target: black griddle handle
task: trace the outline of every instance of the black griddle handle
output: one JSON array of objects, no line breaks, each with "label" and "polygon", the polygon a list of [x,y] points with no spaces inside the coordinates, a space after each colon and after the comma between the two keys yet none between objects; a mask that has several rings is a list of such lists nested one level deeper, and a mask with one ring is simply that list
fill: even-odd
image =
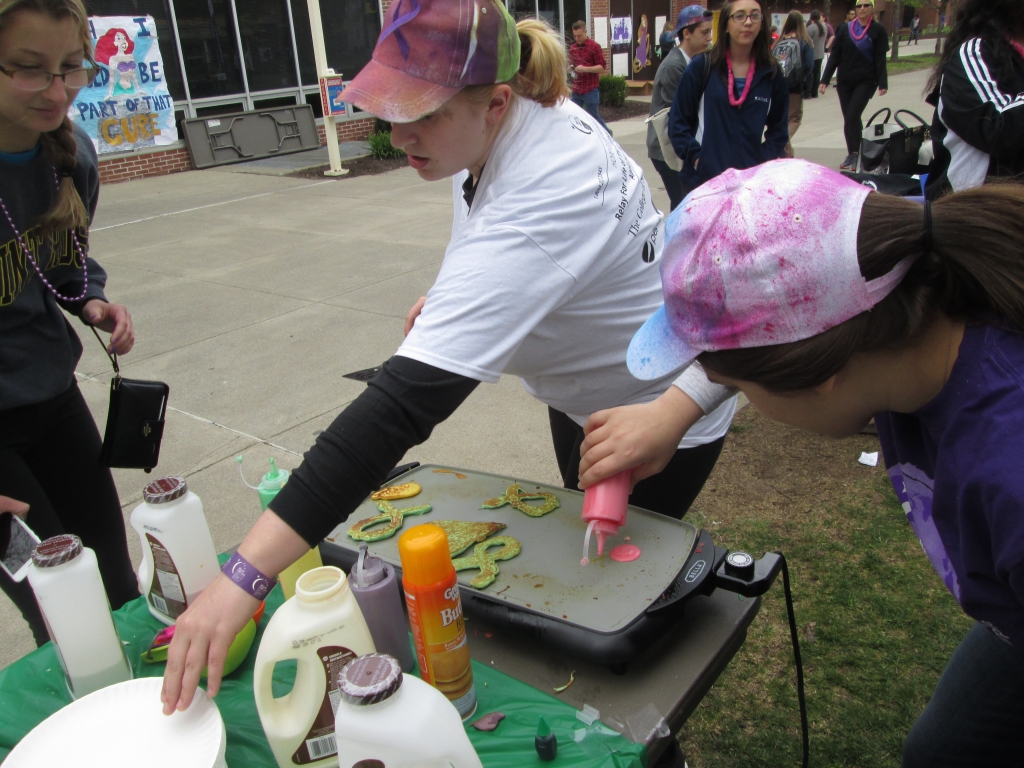
[{"label": "black griddle handle", "polygon": [[780,554],[769,552],[764,554],[762,558],[754,561],[754,572],[748,579],[727,573],[725,562],[719,563],[714,572],[713,587],[742,595],[746,597],[754,597],[759,596],[767,592],[782,569],[783,559]]},{"label": "black griddle handle", "polygon": [[673,582],[658,599],[647,608],[646,616],[658,616],[681,611],[686,601],[695,595],[709,595],[713,592],[715,581],[713,574],[718,568],[728,551],[715,546],[711,536],[706,530],[700,530],[697,541],[692,552]]},{"label": "black griddle handle", "polygon": [[420,466],[420,462],[413,462],[396,466],[390,471],[385,479],[384,483],[389,482],[397,477],[410,471]]}]

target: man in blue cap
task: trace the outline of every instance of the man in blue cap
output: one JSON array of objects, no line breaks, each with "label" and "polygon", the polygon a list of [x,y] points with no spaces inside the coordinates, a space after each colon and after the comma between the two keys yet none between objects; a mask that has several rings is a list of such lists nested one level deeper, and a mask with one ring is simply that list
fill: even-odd
[{"label": "man in blue cap", "polygon": [[[679,42],[663,59],[654,79],[650,116],[672,105],[678,84],[686,67],[694,56],[707,50],[712,39],[712,13],[701,5],[691,5],[683,8],[678,15],[675,34]],[[671,210],[675,209],[685,196],[679,174],[667,165],[653,125],[649,123],[647,131],[648,156],[661,177],[670,199]]]}]

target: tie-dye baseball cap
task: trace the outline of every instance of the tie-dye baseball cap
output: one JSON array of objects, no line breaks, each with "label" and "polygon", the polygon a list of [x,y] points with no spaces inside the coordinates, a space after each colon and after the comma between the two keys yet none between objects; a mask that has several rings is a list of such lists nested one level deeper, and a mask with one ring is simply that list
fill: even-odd
[{"label": "tie-dye baseball cap", "polygon": [[693,191],[669,217],[661,271],[665,304],[636,332],[627,352],[627,365],[635,377],[648,380],[666,376],[696,358],[701,352],[775,345],[811,338],[873,307],[894,289],[913,263],[907,258],[886,275],[869,281],[861,275],[857,250],[858,229],[864,201],[871,190],[821,166],[801,160],[775,160],[746,170],[731,169]]},{"label": "tie-dye baseball cap", "polygon": [[389,7],[371,60],[344,90],[340,99],[382,119],[394,122],[411,122],[437,109],[465,86],[507,82],[518,72],[520,57],[520,43],[515,22],[500,1],[490,0],[394,0]]}]

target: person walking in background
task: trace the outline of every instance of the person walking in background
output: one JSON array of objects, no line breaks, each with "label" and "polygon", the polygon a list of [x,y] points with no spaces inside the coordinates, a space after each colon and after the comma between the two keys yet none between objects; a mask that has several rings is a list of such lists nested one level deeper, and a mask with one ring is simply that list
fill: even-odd
[{"label": "person walking in background", "polygon": [[881,97],[887,93],[886,53],[889,49],[889,39],[884,27],[873,18],[874,0],[858,0],[855,18],[837,30],[834,44],[819,86],[819,92],[823,96],[833,75],[838,69],[837,88],[844,121],[844,131],[848,155],[840,166],[840,170],[851,170],[857,167],[863,130],[862,114],[876,90]]},{"label": "person walking in background", "polygon": [[[692,58],[707,51],[712,35],[712,13],[700,5],[691,5],[682,9],[677,18],[677,36],[679,45],[671,49],[659,67],[654,80],[650,112],[652,116],[672,105],[678,85],[684,71]],[[647,135],[648,156],[661,177],[670,200],[670,210],[674,210],[683,199],[680,173],[667,166],[654,125],[648,122]]]},{"label": "person walking in background", "polygon": [[826,55],[830,54],[834,43],[835,33],[834,27],[827,21],[825,22],[826,38],[825,51]]},{"label": "person walking in background", "polygon": [[804,93],[808,92],[813,74],[814,50],[807,33],[802,13],[794,10],[787,17],[780,40],[773,46],[772,53],[786,79],[789,91],[789,106],[788,129],[789,141],[786,146],[786,156],[793,157],[792,139],[802,123]]},{"label": "person walking in background", "polygon": [[920,38],[920,27],[921,23],[919,15],[915,15],[911,24],[911,34],[910,41],[917,45]]},{"label": "person walking in background", "polygon": [[588,37],[586,21],[575,21],[572,26],[575,43],[570,45],[568,51],[572,77],[572,87],[571,100],[595,118],[602,127],[611,134],[610,130],[599,114],[600,94],[600,75],[606,71],[606,63],[601,46]]},{"label": "person walking in background", "polygon": [[807,27],[807,33],[814,49],[814,61],[809,98],[817,98],[821,77],[822,68],[829,36],[826,26],[822,23],[820,10],[813,10],[810,15],[811,22]]},{"label": "person walking in background", "polygon": [[683,161],[681,179],[685,193],[729,168],[748,168],[766,161],[784,157],[788,136],[789,87],[772,54],[764,8],[759,0],[733,0],[724,6],[719,17],[717,41],[711,51],[694,58],[682,76],[669,116],[669,136],[677,154]]},{"label": "person walking in background", "polygon": [[928,102],[936,107],[931,131],[934,154],[929,173],[926,195],[933,200],[949,190],[957,191],[982,185],[987,177],[1024,177],[1024,4],[1017,0],[965,0],[959,8],[955,23],[946,41],[943,55],[930,80]]},{"label": "person walking in background", "polygon": [[661,34],[659,38],[659,57],[664,61],[676,44],[676,35],[669,20],[666,20]]}]

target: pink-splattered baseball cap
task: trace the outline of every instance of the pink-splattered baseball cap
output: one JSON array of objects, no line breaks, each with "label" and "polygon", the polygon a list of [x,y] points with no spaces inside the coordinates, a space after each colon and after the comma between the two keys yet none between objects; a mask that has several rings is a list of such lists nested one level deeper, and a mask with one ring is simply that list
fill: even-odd
[{"label": "pink-splattered baseball cap", "polygon": [[871,190],[821,166],[801,160],[777,160],[744,170],[729,170],[693,191],[667,220],[667,240],[661,266],[665,303],[636,333],[627,352],[627,365],[635,377],[647,380],[668,376],[703,352],[774,345],[807,339],[868,310],[889,294],[907,272],[911,262],[902,262],[888,274],[868,282],[861,274],[857,254],[857,238],[862,206]]},{"label": "pink-splattered baseball cap", "polygon": [[502,3],[494,0],[394,0],[389,7],[371,60],[343,91],[341,99],[385,120],[393,122],[411,122],[437,109],[465,86],[507,82],[518,72],[520,57],[520,43],[515,22]]}]

